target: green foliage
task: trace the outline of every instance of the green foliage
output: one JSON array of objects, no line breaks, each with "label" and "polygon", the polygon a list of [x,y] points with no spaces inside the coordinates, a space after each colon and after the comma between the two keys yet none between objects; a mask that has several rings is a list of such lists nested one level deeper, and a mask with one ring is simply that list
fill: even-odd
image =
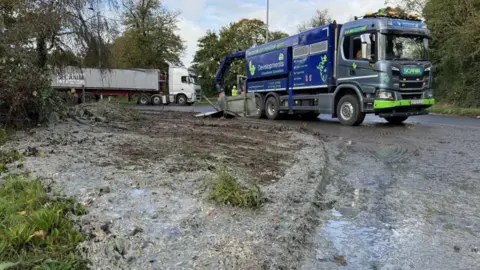
[{"label": "green foliage", "polygon": [[[218,34],[212,31],[207,31],[206,35],[200,38],[198,42],[199,50],[195,53],[193,68],[200,77],[200,82],[202,89],[207,96],[212,96],[216,94],[214,82],[215,74],[219,66],[219,62],[227,55],[234,52],[248,49],[256,45],[257,46],[265,43],[266,39],[266,26],[264,22],[257,19],[243,19],[239,21],[231,23],[227,26],[222,27]],[[228,73],[224,80],[224,84],[227,92],[236,84],[236,75],[246,75],[246,65],[245,61],[237,61],[232,64]],[[269,32],[269,42],[289,36],[285,33],[277,31]]]},{"label": "green foliage", "polygon": [[5,129],[0,128],[0,146],[6,143],[10,138],[10,136]]},{"label": "green foliage", "polygon": [[[46,20],[39,23],[39,15],[45,15],[53,6],[37,7],[31,6],[31,1],[10,1],[5,3],[0,13],[0,19],[3,23],[4,29],[0,27],[0,31],[7,30],[0,35],[0,119],[7,125],[15,127],[21,127],[38,122],[47,122],[52,111],[58,110],[62,103],[52,97],[50,86],[50,79],[45,60],[47,48],[41,49],[38,44],[34,49],[31,45],[32,39],[39,41],[46,35],[50,35],[54,32],[60,30],[57,22]],[[22,8],[31,10],[31,13],[22,12]]]},{"label": "green foliage", "polygon": [[327,9],[318,9],[313,17],[309,20],[298,26],[298,32],[302,32],[312,28],[314,28],[328,24],[333,23],[333,21]]},{"label": "green foliage", "polygon": [[0,261],[19,263],[12,269],[86,269],[85,261],[78,257],[76,246],[84,240],[84,236],[76,229],[71,221],[66,218],[67,214],[84,214],[84,208],[78,208],[73,200],[64,198],[52,198],[48,195],[47,191],[38,180],[31,179],[24,175],[13,175],[6,177],[5,182],[0,188]]},{"label": "green foliage", "polygon": [[432,33],[431,55],[434,61],[434,74],[435,76],[434,87],[436,95],[443,101],[462,107],[480,107],[480,19],[480,6],[476,0],[467,0],[463,1],[449,0],[429,0],[426,4],[424,11],[426,22]]},{"label": "green foliage", "polygon": [[145,68],[166,69],[167,63],[180,64],[180,55],[184,52],[185,48],[183,40],[175,33],[178,29],[177,25],[179,13],[171,12],[164,7],[159,0],[142,1],[136,2],[130,0],[125,3],[126,10],[123,23],[127,28],[123,35],[117,38],[114,42],[110,57],[112,67],[121,68]]},{"label": "green foliage", "polygon": [[8,164],[9,164],[19,160],[23,157],[22,156],[19,152],[13,151],[11,152],[0,152],[0,175],[8,171],[7,163]]},{"label": "green foliage", "polygon": [[260,207],[264,200],[262,193],[260,189],[257,185],[251,185],[247,188],[242,188],[233,175],[226,169],[222,169],[217,172],[216,178],[214,180],[214,185],[213,190],[209,196],[209,199],[222,204],[227,204],[240,207],[247,208],[256,208]]}]

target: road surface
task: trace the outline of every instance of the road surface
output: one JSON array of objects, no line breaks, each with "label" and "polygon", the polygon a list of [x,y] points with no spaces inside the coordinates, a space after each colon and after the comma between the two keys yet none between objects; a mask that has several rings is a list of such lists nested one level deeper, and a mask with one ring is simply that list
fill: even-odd
[{"label": "road surface", "polygon": [[[417,125],[420,124],[441,126],[445,125],[452,126],[475,126],[480,127],[480,119],[469,117],[435,115],[426,115],[422,116],[417,116],[409,118],[406,122],[408,124],[413,124]],[[170,111],[203,113],[213,111],[213,107],[209,105],[185,106],[150,106],[128,105],[127,106],[143,111]],[[385,124],[386,121],[374,115],[367,115],[364,125],[381,124]],[[325,115],[320,115],[321,121],[316,121],[309,123],[321,126],[322,124],[333,123],[338,124],[337,120]],[[292,123],[296,121],[288,121]]]},{"label": "road surface", "polygon": [[[331,208],[319,213],[320,225],[312,237],[312,246],[304,257],[303,269],[480,269],[480,119],[432,115],[412,117],[403,126],[392,126],[376,116],[368,116],[363,125],[358,127],[346,127],[327,117],[321,116],[319,121],[309,121],[305,124],[322,136],[329,145],[337,145],[344,150],[341,155],[331,156],[331,167],[327,168],[331,174],[330,184],[324,191],[323,198],[333,203]],[[167,107],[135,107],[141,110],[170,110],[200,112],[211,111],[211,106]],[[294,126],[304,125],[305,121],[289,120],[279,122]]]}]

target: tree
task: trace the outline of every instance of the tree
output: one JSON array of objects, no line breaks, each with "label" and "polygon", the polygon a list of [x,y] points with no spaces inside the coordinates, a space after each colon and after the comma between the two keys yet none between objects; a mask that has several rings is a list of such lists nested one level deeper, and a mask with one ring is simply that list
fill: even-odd
[{"label": "tree", "polygon": [[[95,47],[99,52],[101,42],[105,36],[100,30],[106,29],[99,19],[95,23],[86,16],[90,7],[94,8],[115,0],[65,0],[61,1],[55,0],[32,1],[28,0],[1,0],[0,5],[0,120],[5,124],[17,126],[24,125],[33,121],[48,121],[52,114],[61,112],[62,104],[55,92],[50,88],[50,68],[76,62],[71,60],[82,58],[77,56]],[[77,55],[71,58],[74,50]],[[96,63],[102,63],[97,59]]]},{"label": "tree", "polygon": [[432,33],[431,54],[434,64],[434,69],[435,81],[434,85],[435,93],[444,101],[464,106],[476,107],[480,106],[480,67],[480,28],[480,6],[477,0],[466,0],[462,1],[452,0],[429,0],[426,4],[424,11],[424,15],[426,19],[426,23]]},{"label": "tree", "polygon": [[169,11],[163,6],[159,0],[144,0],[136,2],[132,0],[127,0],[123,4],[126,11],[124,15],[124,19],[123,23],[126,27],[126,31],[114,41],[112,51],[112,66],[123,68],[156,68],[163,69],[168,67],[168,63],[177,64],[181,64],[180,57],[185,49],[183,40],[176,34],[179,13]]},{"label": "tree", "polygon": [[319,10],[321,9],[317,10],[315,15],[309,20],[308,21],[301,24],[297,27],[299,33],[307,30],[313,28],[321,26],[332,23],[333,21],[329,15],[329,11],[325,9],[321,10]]},{"label": "tree", "polygon": [[[264,22],[256,19],[243,19],[239,21],[231,23],[227,26],[222,27],[218,34],[212,31],[207,31],[206,35],[199,39],[198,44],[199,48],[194,57],[193,63],[193,68],[200,77],[200,83],[206,94],[212,94],[216,93],[214,82],[215,74],[219,66],[220,61],[227,55],[234,52],[248,49],[265,43],[266,39],[266,26]],[[246,74],[246,66],[244,61],[237,61],[232,64],[225,80],[226,84],[229,89],[236,84],[236,74]],[[269,32],[269,42],[289,36],[287,34],[279,31]]]}]

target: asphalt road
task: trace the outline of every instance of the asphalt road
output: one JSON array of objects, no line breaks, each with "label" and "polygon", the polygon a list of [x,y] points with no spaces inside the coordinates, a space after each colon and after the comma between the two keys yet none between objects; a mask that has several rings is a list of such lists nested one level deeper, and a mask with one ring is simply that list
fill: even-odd
[{"label": "asphalt road", "polygon": [[[480,119],[432,115],[411,117],[404,126],[392,126],[376,116],[368,116],[364,124],[358,127],[345,127],[329,117],[320,116],[320,120],[306,122],[307,126],[322,136],[327,144],[343,150],[341,155],[332,155],[329,169],[332,177],[324,195],[326,200],[334,202],[332,209],[322,211],[320,225],[313,238],[314,246],[306,257],[303,269],[480,269]],[[175,106],[134,108],[153,111],[170,110],[196,112],[206,112],[211,110],[211,106],[176,107]],[[279,123],[290,125],[304,125],[305,121],[283,120]]]},{"label": "asphalt road", "polygon": [[[480,127],[480,119],[469,117],[452,116],[434,115],[426,115],[411,117],[405,122],[408,124],[414,124],[416,125],[420,124],[441,126],[445,125],[452,126],[475,126]],[[148,106],[126,105],[142,111],[168,111],[191,112],[202,113],[214,111],[213,107],[209,105],[185,106]],[[382,124],[387,123],[382,119],[373,115],[367,115],[363,125]],[[332,123],[339,125],[337,120],[325,115],[320,115],[320,121],[311,122],[319,125],[323,124]],[[293,123],[296,121],[288,121]]]}]

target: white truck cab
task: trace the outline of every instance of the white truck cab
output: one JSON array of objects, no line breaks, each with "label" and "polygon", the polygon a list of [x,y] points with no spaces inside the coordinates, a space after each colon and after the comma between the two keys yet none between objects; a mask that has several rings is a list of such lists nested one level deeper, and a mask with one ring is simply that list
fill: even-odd
[{"label": "white truck cab", "polygon": [[177,66],[170,65],[168,75],[169,95],[174,97],[175,102],[179,105],[190,105],[194,103],[199,99],[200,95],[200,88],[197,77],[192,71],[185,67]]}]

